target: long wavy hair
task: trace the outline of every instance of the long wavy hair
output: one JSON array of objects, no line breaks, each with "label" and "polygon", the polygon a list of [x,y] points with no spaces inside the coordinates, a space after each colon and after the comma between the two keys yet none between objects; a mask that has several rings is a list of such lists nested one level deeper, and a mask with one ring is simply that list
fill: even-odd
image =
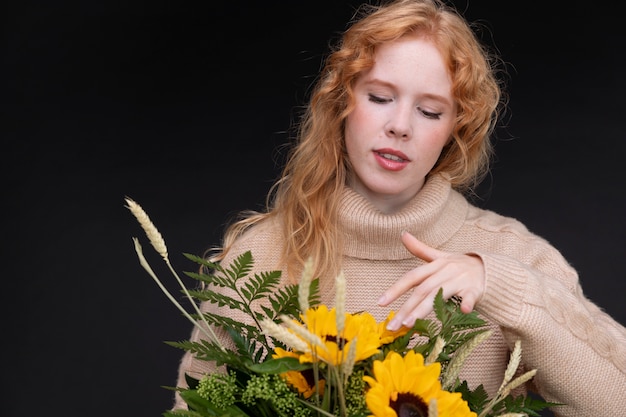
[{"label": "long wavy hair", "polygon": [[452,94],[456,102],[458,111],[452,136],[429,175],[445,172],[455,189],[465,193],[480,182],[488,171],[493,148],[490,139],[497,120],[501,101],[501,89],[495,74],[496,58],[481,44],[469,23],[453,8],[438,0],[395,0],[376,5],[364,4],[358,9],[354,20],[330,51],[311,91],[310,99],[295,127],[296,139],[289,151],[281,177],[272,187],[268,195],[266,212],[245,211],[227,228],[221,248],[213,259],[222,260],[235,240],[253,225],[272,217],[279,219],[283,234],[283,250],[280,264],[287,265],[287,274],[293,279],[309,257],[315,260],[316,276],[334,276],[340,269],[342,240],[337,225],[338,204],[350,170],[344,140],[344,123],[354,106],[353,88],[359,75],[373,66],[377,46],[411,34],[427,37],[435,43],[445,60],[452,82]]}]

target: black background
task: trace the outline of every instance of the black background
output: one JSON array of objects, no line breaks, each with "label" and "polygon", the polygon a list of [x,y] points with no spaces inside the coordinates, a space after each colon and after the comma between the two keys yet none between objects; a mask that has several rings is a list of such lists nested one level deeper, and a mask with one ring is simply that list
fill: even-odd
[{"label": "black background", "polygon": [[[2,272],[2,415],[155,416],[171,405],[171,393],[160,386],[174,384],[180,352],[161,341],[186,339],[191,329],[137,262],[130,237],[140,237],[149,260],[162,279],[171,277],[152,251],[134,218],[123,205],[125,195],[142,204],[165,238],[174,267],[180,272],[194,268],[181,253],[199,253],[217,243],[224,224],[237,210],[261,207],[267,189],[278,174],[287,131],[315,76],[329,40],[346,27],[357,1],[278,2],[119,2],[62,0],[57,2],[15,1],[5,4],[2,14]],[[555,245],[579,271],[586,294],[620,322],[626,324],[625,293],[626,209],[624,162],[626,139],[623,129],[626,90],[623,51],[625,35],[616,10],[564,1],[546,2],[456,1],[470,20],[482,22],[484,40],[497,48],[507,64],[507,88],[511,97],[504,125],[497,132],[498,158],[483,188],[479,205],[519,219]]]}]

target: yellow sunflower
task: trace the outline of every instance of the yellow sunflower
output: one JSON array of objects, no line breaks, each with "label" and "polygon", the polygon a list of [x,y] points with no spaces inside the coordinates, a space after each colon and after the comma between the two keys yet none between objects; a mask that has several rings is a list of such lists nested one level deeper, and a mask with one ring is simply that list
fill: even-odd
[{"label": "yellow sunflower", "polygon": [[387,344],[392,342],[396,339],[400,337],[405,335],[410,329],[408,327],[402,326],[396,331],[391,331],[387,329],[387,324],[392,320],[395,315],[395,311],[391,311],[387,317],[384,322],[380,323],[378,326],[379,335],[380,335],[381,344]]},{"label": "yellow sunflower", "polygon": [[[295,388],[305,398],[309,398],[316,393],[316,387],[312,369],[300,372],[296,371],[288,371],[281,374],[281,377],[285,379],[289,385]],[[299,358],[299,354],[279,348],[275,348],[272,357],[275,358],[290,357]],[[325,380],[323,379],[319,380],[320,394],[323,395],[325,386]]]},{"label": "yellow sunflower", "polygon": [[312,346],[312,351],[301,355],[299,360],[303,363],[319,360],[336,367],[345,360],[352,344],[356,343],[356,355],[354,359],[357,362],[368,358],[377,353],[381,344],[377,324],[374,317],[367,313],[353,314],[345,313],[345,323],[342,333],[338,336],[335,307],[330,310],[324,304],[316,308],[308,309],[306,313],[302,318],[303,322],[307,324],[308,331],[320,338],[325,347]]},{"label": "yellow sunflower", "polygon": [[375,361],[373,366],[374,378],[365,375],[364,379],[370,386],[366,394],[366,404],[371,413],[370,417],[428,416],[428,407],[431,400],[437,400],[438,417],[476,417],[476,413],[472,412],[467,404],[462,398],[460,393],[451,393],[441,389],[439,378],[441,367],[440,363],[436,362],[425,366],[422,355],[411,350],[404,357],[397,352],[391,351],[383,361]]}]

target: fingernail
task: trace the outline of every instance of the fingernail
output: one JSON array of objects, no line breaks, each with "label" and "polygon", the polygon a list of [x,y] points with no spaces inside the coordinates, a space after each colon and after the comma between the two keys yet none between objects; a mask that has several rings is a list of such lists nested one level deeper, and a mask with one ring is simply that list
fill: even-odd
[{"label": "fingernail", "polygon": [[394,318],[387,324],[386,329],[390,331],[394,331],[398,329],[400,326],[400,324],[397,319]]},{"label": "fingernail", "polygon": [[386,304],[387,300],[387,298],[385,294],[384,294],[378,299],[377,304],[382,306]]}]

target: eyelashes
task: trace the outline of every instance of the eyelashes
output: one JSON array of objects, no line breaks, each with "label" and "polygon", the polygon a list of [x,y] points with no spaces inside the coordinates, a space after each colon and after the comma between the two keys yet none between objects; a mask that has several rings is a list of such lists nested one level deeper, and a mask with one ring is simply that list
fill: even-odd
[{"label": "eyelashes", "polygon": [[430,112],[422,109],[418,107],[418,111],[423,114],[426,118],[436,120],[440,119],[440,116],[443,114],[440,112],[438,113],[434,112]]},{"label": "eyelashes", "polygon": [[391,102],[391,100],[390,99],[386,99],[372,94],[368,94],[369,100],[369,101],[380,104],[385,103]]},{"label": "eyelashes", "polygon": [[[437,120],[441,118],[442,112],[433,112],[425,110],[418,106],[417,109],[422,115],[428,119]],[[369,101],[378,104],[384,104],[388,103],[393,100],[385,98],[369,93],[368,96]]]}]

